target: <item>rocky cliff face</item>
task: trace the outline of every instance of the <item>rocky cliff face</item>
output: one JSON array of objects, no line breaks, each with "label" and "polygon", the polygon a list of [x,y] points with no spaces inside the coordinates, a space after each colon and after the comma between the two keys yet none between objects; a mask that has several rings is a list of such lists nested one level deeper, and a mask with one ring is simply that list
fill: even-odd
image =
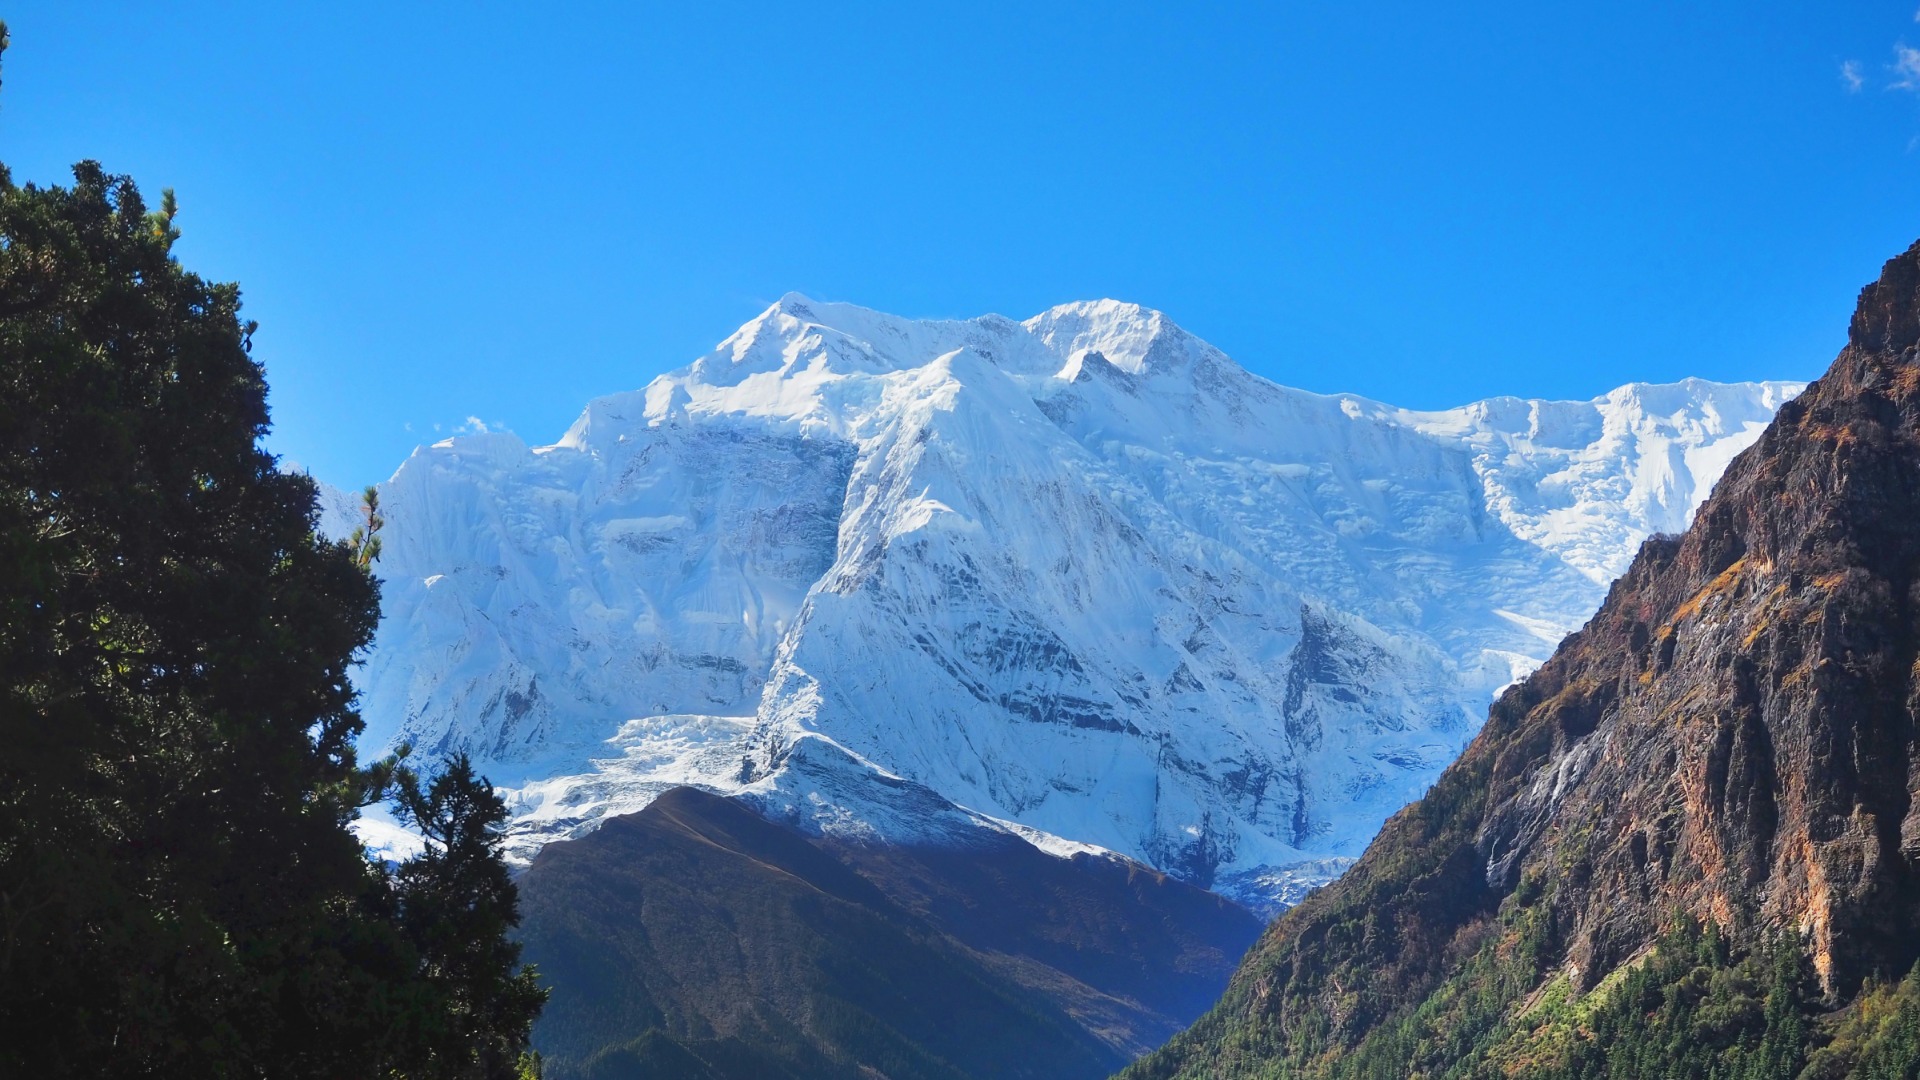
[{"label": "rocky cliff face", "polygon": [[1278,1067],[1339,1074],[1355,1061],[1407,1069],[1436,1016],[1452,1017],[1451,1059],[1420,1059],[1465,1070],[1511,1044],[1555,979],[1597,1008],[1615,973],[1641,960],[1679,916],[1713,927],[1740,950],[1783,938],[1803,949],[1818,996],[1829,1006],[1850,1001],[1871,973],[1899,976],[1920,956],[1920,804],[1920,669],[1920,244],[1864,291],[1845,348],[1829,372],[1781,411],[1757,444],[1736,459],[1685,535],[1650,539],[1596,616],[1536,673],[1499,699],[1480,735],[1425,799],[1395,816],[1349,875],[1276,922],[1215,1012],[1140,1070],[1142,1075],[1247,1076]]},{"label": "rocky cliff face", "polygon": [[1570,928],[1572,960],[1591,981],[1647,942],[1673,907],[1731,927],[1779,926],[1805,938],[1825,988],[1846,994],[1872,969],[1904,971],[1920,942],[1911,929],[1918,899],[1910,867],[1920,848],[1920,818],[1911,799],[1920,771],[1916,748],[1916,570],[1920,570],[1920,377],[1914,312],[1920,311],[1920,249],[1894,261],[1863,295],[1846,351],[1806,396],[1790,405],[1730,473],[1682,539],[1650,543],[1598,616],[1531,692],[1552,692],[1521,727],[1519,746],[1547,744],[1547,760],[1527,771],[1509,756],[1494,768],[1494,784],[1519,788],[1488,816],[1476,839],[1493,887],[1512,887],[1526,868],[1566,865],[1571,871],[1555,902]]}]

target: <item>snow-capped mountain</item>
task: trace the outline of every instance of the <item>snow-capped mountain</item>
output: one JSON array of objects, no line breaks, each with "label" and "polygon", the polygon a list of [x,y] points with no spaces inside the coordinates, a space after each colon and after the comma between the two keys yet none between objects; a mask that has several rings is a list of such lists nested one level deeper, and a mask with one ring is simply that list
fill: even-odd
[{"label": "snow-capped mountain", "polygon": [[1460,751],[1495,691],[1527,672],[1590,613],[1648,532],[1680,530],[1731,456],[1752,441],[1797,383],[1630,385],[1592,402],[1487,401],[1445,412],[1410,412],[1355,397],[1308,394],[1263,381],[1155,312],[1110,301],[1062,306],[1029,320],[915,321],[789,295],[694,363],[637,391],[596,400],[557,444],[530,448],[511,433],[457,437],[417,451],[383,487],[385,622],[361,677],[369,742],[471,752],[515,796],[517,853],[636,808],[677,782],[743,795],[807,827],[904,838],[960,817],[1052,844],[1101,846],[1261,904],[1329,875]]}]

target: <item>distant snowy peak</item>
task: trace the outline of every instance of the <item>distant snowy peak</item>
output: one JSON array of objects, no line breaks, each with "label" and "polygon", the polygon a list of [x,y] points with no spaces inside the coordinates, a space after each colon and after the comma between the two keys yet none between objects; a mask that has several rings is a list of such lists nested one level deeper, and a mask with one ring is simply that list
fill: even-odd
[{"label": "distant snowy peak", "polygon": [[1021,324],[997,315],[968,320],[917,320],[895,317],[846,304],[818,302],[790,293],[691,365],[657,379],[643,390],[595,400],[559,445],[586,447],[596,432],[620,434],[636,423],[655,425],[694,415],[732,415],[792,423],[800,430],[845,436],[882,401],[862,400],[860,392],[874,382],[907,384],[915,373],[923,376],[979,363],[1041,392],[1046,381],[1072,382],[1082,375],[1088,361],[1129,376],[1179,376],[1204,361],[1239,371],[1224,355],[1180,329],[1159,312],[1110,300],[1063,305]]},{"label": "distant snowy peak", "polygon": [[[314,477],[317,491],[317,533],[327,540],[339,541],[348,539],[356,529],[362,528],[364,524],[361,496],[336,487]],[[284,467],[292,471],[305,472],[304,468],[288,462]]]},{"label": "distant snowy peak", "polygon": [[[1487,507],[1521,538],[1550,550],[1596,582],[1606,583],[1624,569],[1641,535],[1682,530],[1722,469],[1805,384],[1796,382],[1629,384],[1586,402],[1501,397],[1442,411],[1410,411],[1349,394],[1323,395],[1281,387],[1254,376],[1156,310],[1109,299],[1063,304],[1018,324],[997,315],[963,321],[910,320],[790,293],[700,361],[658,380],[644,392],[648,422],[656,423],[681,410],[789,419],[802,429],[855,437],[869,412],[844,382],[947,365],[944,382],[954,380],[955,354],[962,350],[1002,371],[1042,404],[1076,386],[1106,390],[1104,405],[1146,436],[1203,438],[1230,445],[1244,432],[1262,449],[1273,435],[1255,409],[1284,422],[1363,419],[1402,426],[1466,450],[1487,490]],[[1056,416],[1074,408],[1071,399],[1047,411]],[[1170,430],[1150,431],[1162,419]]]},{"label": "distant snowy peak", "polygon": [[1453,440],[1470,449],[1491,508],[1518,536],[1555,552],[1597,582],[1609,582],[1623,572],[1645,534],[1682,532],[1732,457],[1754,441],[1781,405],[1804,390],[1804,382],[1725,384],[1690,378],[1674,384],[1631,383],[1586,403],[1497,398],[1442,412],[1387,411],[1383,414],[1436,437]]},{"label": "distant snowy peak", "polygon": [[1225,361],[1225,355],[1181,329],[1160,312],[1133,304],[1110,300],[1063,304],[1020,324],[1052,354],[1065,362],[1057,375],[1070,380],[1077,376],[1091,354],[1120,371],[1132,376],[1170,374],[1188,369],[1196,358]]},{"label": "distant snowy peak", "polygon": [[1628,386],[1588,403],[1497,399],[1436,413],[1289,389],[1254,376],[1156,311],[1108,300],[1064,305],[1030,319],[912,320],[789,294],[695,362],[634,391],[593,400],[557,444],[533,448],[506,434],[457,437],[418,450],[383,487],[385,619],[361,678],[370,742],[470,752],[514,792],[516,852],[580,831],[685,782],[754,799],[782,815],[885,838],[1001,826],[1121,853],[1258,903],[1288,897],[1359,850],[1386,816],[1420,793],[1474,731],[1493,693],[1530,670],[1598,605],[1608,578],[1648,532],[1679,529],[1722,469],[1798,386],[1787,384]]}]

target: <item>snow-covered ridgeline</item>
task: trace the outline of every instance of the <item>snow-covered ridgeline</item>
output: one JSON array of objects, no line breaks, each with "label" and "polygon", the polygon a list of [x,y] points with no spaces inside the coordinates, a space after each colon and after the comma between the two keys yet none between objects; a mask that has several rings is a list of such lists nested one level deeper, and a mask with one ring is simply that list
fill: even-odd
[{"label": "snow-covered ridgeline", "polygon": [[1589,403],[1494,400],[1427,414],[1284,388],[1253,376],[1158,313],[1111,301],[1061,306],[1031,320],[912,321],[790,295],[693,364],[638,391],[596,400],[556,445],[531,448],[507,433],[454,438],[416,452],[383,488],[386,622],[361,678],[371,742],[473,752],[515,794],[519,853],[686,782],[745,794],[814,826],[897,840],[950,832],[909,788],[1071,842],[1108,848],[1256,900],[1284,894],[1360,849],[1388,813],[1418,795],[1472,733],[1492,693],[1536,664],[1590,612],[1646,533],[1680,528],[1728,460],[1753,439],[1797,384],[1629,386]]}]

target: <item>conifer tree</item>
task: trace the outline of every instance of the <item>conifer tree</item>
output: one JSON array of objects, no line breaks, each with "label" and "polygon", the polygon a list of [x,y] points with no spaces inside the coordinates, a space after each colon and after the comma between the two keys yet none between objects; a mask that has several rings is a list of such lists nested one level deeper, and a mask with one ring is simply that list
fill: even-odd
[{"label": "conifer tree", "polygon": [[[392,760],[360,769],[352,744],[361,727],[348,674],[378,621],[376,507],[357,546],[317,538],[313,481],[283,471],[259,443],[268,428],[266,387],[236,286],[204,282],[173,258],[178,207],[170,191],[151,212],[133,182],[83,161],[70,188],[17,185],[0,165],[0,747],[0,1077],[513,1077],[541,996],[504,936],[514,919],[513,890],[499,861],[499,798],[460,760],[423,785]],[[396,870],[369,859],[348,827],[363,803],[394,791],[439,846]]]},{"label": "conifer tree", "polygon": [[517,921],[516,891],[502,859],[501,833],[506,817],[504,803],[463,754],[453,758],[437,776],[424,783],[403,769],[396,778],[396,804],[401,820],[414,826],[426,841],[423,852],[400,867],[396,875],[401,926],[423,959],[423,973],[446,1008],[436,1017],[427,1042],[436,1064],[449,1075],[500,1076],[517,1063],[525,1047],[525,1028],[546,998],[532,972],[519,965],[520,946],[506,937]]},{"label": "conifer tree", "polygon": [[363,568],[369,568],[380,555],[382,542],[378,534],[385,522],[378,510],[378,486],[370,485],[363,489],[361,507],[364,522],[349,536],[348,547],[353,551],[355,562]]}]

